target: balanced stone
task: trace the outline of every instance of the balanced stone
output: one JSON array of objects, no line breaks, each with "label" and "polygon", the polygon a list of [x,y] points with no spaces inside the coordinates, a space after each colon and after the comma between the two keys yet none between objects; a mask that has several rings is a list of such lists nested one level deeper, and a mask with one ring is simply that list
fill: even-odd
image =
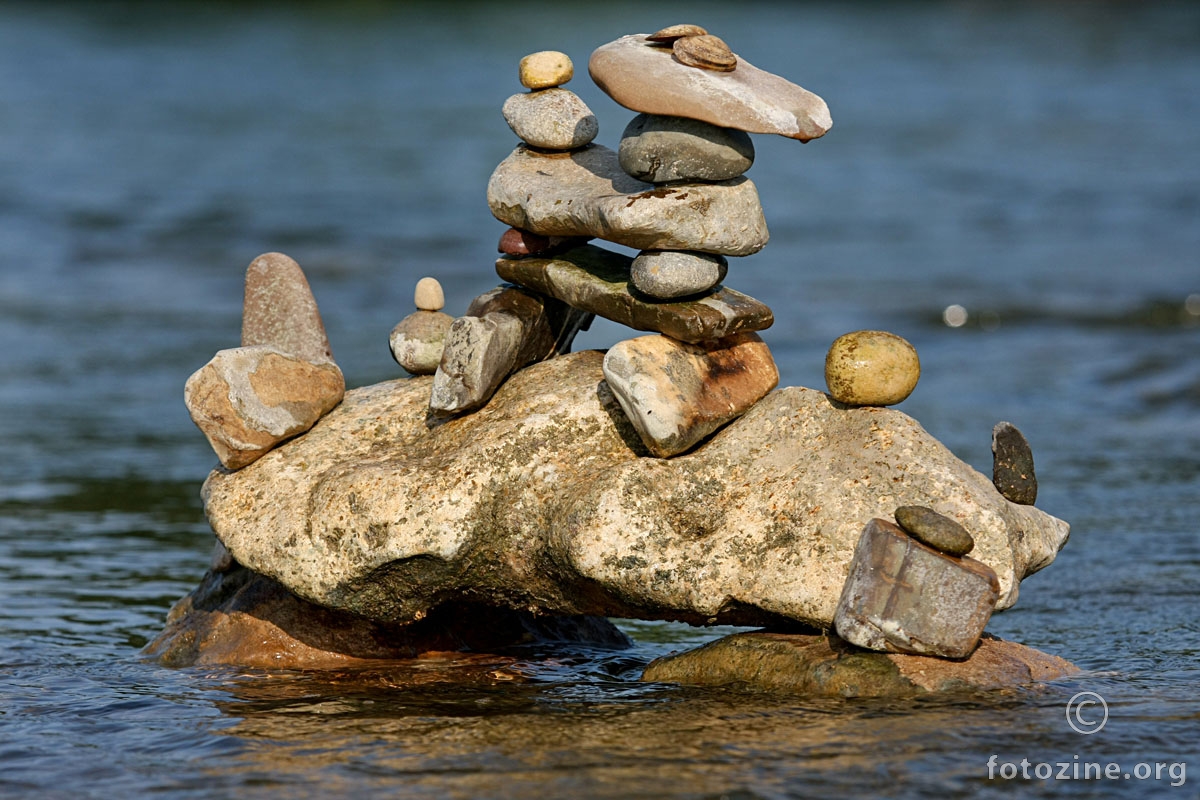
[{"label": "balanced stone", "polygon": [[219,351],[210,362],[191,376],[185,386],[185,403],[192,419],[208,439],[222,464],[229,469],[239,469],[257,460],[281,442],[305,432],[342,400],[346,388],[342,373],[332,361],[324,360],[314,363],[265,344]]},{"label": "balanced stone", "polygon": [[1024,505],[1034,505],[1037,495],[1037,481],[1034,469],[1033,456],[1030,446],[1021,432],[1009,422],[1000,422],[994,427],[992,439],[993,461],[993,482],[1001,495],[1012,502]]},{"label": "balanced stone", "polygon": [[694,295],[709,290],[721,282],[727,274],[728,263],[724,256],[686,251],[643,251],[634,260],[631,267],[631,282],[636,289],[649,297],[659,299],[670,299]]},{"label": "balanced stone", "polygon": [[768,348],[756,333],[740,333],[718,340],[689,345],[661,335],[646,336],[619,342],[608,351],[603,361],[603,373],[610,388],[650,452],[657,457],[670,457],[686,451],[715,431],[745,413],[778,383],[778,371]]},{"label": "balanced stone", "polygon": [[573,78],[574,68],[571,59],[564,53],[557,51],[540,51],[528,55],[521,59],[519,66],[519,78],[522,85],[531,90],[538,90],[556,87],[568,82]]},{"label": "balanced stone", "polygon": [[920,374],[920,363],[915,349],[908,341],[892,333],[881,331],[858,331],[843,335],[833,342],[827,354],[825,365],[825,379],[831,396],[839,402],[854,406],[885,406],[897,404],[909,396],[917,384]]},{"label": "balanced stone", "polygon": [[629,289],[632,259],[627,256],[586,244],[551,258],[499,259],[496,263],[497,274],[504,279],[558,299],[572,306],[638,330],[655,331],[685,342],[702,342],[721,338],[738,332],[764,330],[774,322],[772,311],[759,301],[726,287],[720,287],[697,299],[660,302],[650,302],[637,298]]},{"label": "balanced stone", "polygon": [[419,310],[401,320],[393,329],[389,338],[390,350],[395,361],[412,375],[434,374],[441,360],[446,336],[455,318],[440,311]]},{"label": "balanced stone", "polygon": [[677,181],[721,181],[736,178],[747,171],[754,162],[754,148],[750,137],[744,131],[720,127],[696,120],[675,117],[639,114],[625,127],[618,151],[620,167],[628,174],[637,179],[654,183]]},{"label": "balanced stone", "polygon": [[504,103],[502,111],[506,121],[515,134],[528,144],[540,148],[552,150],[569,150],[582,147],[590,143],[598,134],[598,124],[595,116],[584,102],[570,90],[553,88],[526,93],[519,93],[512,96]]},{"label": "balanced stone", "polygon": [[596,84],[619,104],[637,112],[697,119],[721,127],[737,129],[752,133],[771,133],[806,141],[822,136],[830,129],[832,122],[827,105],[820,97],[780,77],[756,68],[740,56],[736,56],[736,70],[725,72],[689,67],[676,60],[671,48],[657,45],[641,34],[622,37],[593,51],[588,70]]},{"label": "balanced stone", "polygon": [[417,283],[414,292],[414,302],[418,310],[437,312],[442,310],[445,303],[443,290],[439,281],[431,277],[423,277]]},{"label": "balanced stone", "polygon": [[498,244],[498,252],[509,256],[520,257],[531,255],[548,255],[586,244],[589,237],[548,237],[515,228],[509,228],[502,235]]},{"label": "balanced stone", "polygon": [[266,253],[252,261],[246,272],[241,341],[242,346],[269,345],[294,356],[314,362],[332,360],[332,354],[315,299],[302,270],[293,259],[280,253]]},{"label": "balanced stone", "polygon": [[896,509],[894,516],[900,527],[920,542],[950,556],[964,556],[974,548],[974,540],[966,530],[957,522],[929,508],[921,506],[903,506]]},{"label": "balanced stone", "polygon": [[545,236],[581,236],[596,237],[637,249],[694,250],[737,256],[751,255],[767,244],[768,233],[757,190],[745,176],[717,183],[681,184],[659,187],[632,178],[621,169],[617,153],[598,144],[572,153],[538,154],[522,144],[497,167],[488,183],[487,198],[492,213],[505,224]]},{"label": "balanced stone", "polygon": [[435,372],[430,398],[430,409],[436,413],[451,414],[473,410],[485,404],[507,376],[516,370],[554,355],[568,352],[576,333],[590,321],[590,316],[551,298],[544,297],[513,287],[500,287],[475,298],[464,317],[454,320],[447,333],[441,361]]},{"label": "balanced stone", "polygon": [[877,518],[868,522],[856,547],[833,621],[839,637],[867,649],[956,658],[965,658],[974,650],[1001,594],[997,574],[985,564],[965,556],[954,559],[920,543],[893,524]]},{"label": "balanced stone", "polygon": [[760,625],[785,618],[829,628],[864,520],[889,515],[899,505],[938,503],[945,514],[972,521],[977,557],[997,571],[1003,608],[1016,601],[1019,581],[1049,564],[1068,536],[1068,525],[1036,508],[1006,502],[985,477],[956,457],[915,421],[896,409],[840,409],[822,392],[797,387],[776,389],[694,451],[669,459],[650,458],[601,373],[603,354],[591,350],[545,360],[514,373],[480,411],[437,425],[428,418],[431,377],[397,379],[347,392],[344,402],[308,433],[236,473],[215,470],[203,490],[206,517],[237,562],[276,579],[307,600],[381,621],[412,622],[444,603],[467,599],[546,613],[677,619],[696,623]]}]

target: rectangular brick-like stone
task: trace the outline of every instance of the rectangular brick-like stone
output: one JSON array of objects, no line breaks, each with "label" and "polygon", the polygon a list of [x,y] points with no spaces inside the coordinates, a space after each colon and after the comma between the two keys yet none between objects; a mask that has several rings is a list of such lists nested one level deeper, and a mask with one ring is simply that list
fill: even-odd
[{"label": "rectangular brick-like stone", "polygon": [[871,519],[860,537],[834,618],[837,634],[851,643],[874,650],[965,659],[975,648],[999,598],[999,578],[989,566],[968,557],[950,557],[918,542],[894,524],[881,519]]},{"label": "rectangular brick-like stone", "polygon": [[719,339],[739,332],[764,330],[774,322],[770,308],[753,298],[728,288],[719,287],[701,298],[675,302],[652,302],[638,298],[630,291],[629,282],[632,259],[627,256],[587,244],[552,258],[499,259],[496,264],[497,273],[504,279],[558,299],[572,306],[638,330],[659,332],[682,341],[694,343]]}]

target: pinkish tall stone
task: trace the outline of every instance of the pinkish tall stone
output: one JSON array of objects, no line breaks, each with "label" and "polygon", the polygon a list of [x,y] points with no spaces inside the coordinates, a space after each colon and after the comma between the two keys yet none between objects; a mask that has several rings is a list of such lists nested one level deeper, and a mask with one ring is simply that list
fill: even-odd
[{"label": "pinkish tall stone", "polygon": [[294,356],[315,363],[332,360],[332,353],[316,302],[305,276],[297,262],[284,254],[271,252],[260,256],[249,265],[246,273],[241,346],[267,345]]}]

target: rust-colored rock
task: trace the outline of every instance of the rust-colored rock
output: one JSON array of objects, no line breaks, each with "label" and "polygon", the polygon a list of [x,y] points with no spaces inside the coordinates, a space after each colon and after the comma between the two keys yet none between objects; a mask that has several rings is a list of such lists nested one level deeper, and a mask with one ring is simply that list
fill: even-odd
[{"label": "rust-colored rock", "polygon": [[616,398],[652,454],[661,457],[670,457],[686,451],[721,427],[742,415],[778,383],[778,371],[767,346],[756,333],[742,333],[713,341],[690,345],[659,334],[619,342],[608,351],[603,362],[603,373]]},{"label": "rust-colored rock", "polygon": [[832,635],[771,633],[760,631],[731,635],[684,653],[657,659],[646,668],[641,680],[700,685],[743,684],[756,689],[812,696],[870,697],[902,697],[935,692],[1010,688],[1064,677],[1080,671],[1066,660],[1017,643],[989,636],[982,639],[977,649],[965,660],[955,661],[925,656],[865,651]]}]

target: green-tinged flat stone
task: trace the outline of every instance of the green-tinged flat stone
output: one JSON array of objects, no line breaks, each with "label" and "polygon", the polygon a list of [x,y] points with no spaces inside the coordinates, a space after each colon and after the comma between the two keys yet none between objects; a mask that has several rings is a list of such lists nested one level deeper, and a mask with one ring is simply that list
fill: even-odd
[{"label": "green-tinged flat stone", "polygon": [[650,302],[634,297],[629,287],[632,258],[587,244],[552,258],[499,259],[496,264],[497,274],[504,279],[558,299],[572,306],[638,330],[655,331],[685,342],[695,343],[717,339],[739,332],[764,330],[773,324],[773,314],[766,305],[746,295],[724,287],[718,287],[702,297],[678,302]]},{"label": "green-tinged flat stone", "polygon": [[943,553],[956,557],[966,555],[975,547],[973,537],[957,522],[927,507],[911,505],[897,508],[894,515],[899,526],[917,540]]}]

